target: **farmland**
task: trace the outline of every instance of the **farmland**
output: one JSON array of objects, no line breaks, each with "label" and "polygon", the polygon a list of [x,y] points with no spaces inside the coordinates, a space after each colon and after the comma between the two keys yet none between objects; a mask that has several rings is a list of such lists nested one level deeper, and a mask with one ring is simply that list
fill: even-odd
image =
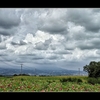
[{"label": "farmland", "polygon": [[[92,80],[89,84],[89,78],[86,76],[19,76],[5,77],[1,76],[3,77],[0,77],[0,92],[100,92],[100,84],[99,82],[94,84],[93,82],[92,84],[93,79],[90,80]],[[98,80],[100,80],[99,78]]]}]

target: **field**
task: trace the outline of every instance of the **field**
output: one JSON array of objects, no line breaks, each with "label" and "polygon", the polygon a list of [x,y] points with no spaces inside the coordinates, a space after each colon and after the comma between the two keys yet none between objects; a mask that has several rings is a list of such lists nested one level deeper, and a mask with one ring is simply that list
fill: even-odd
[{"label": "field", "polygon": [[87,82],[88,78],[87,76],[13,76],[11,77],[0,77],[0,92],[100,92],[100,85],[99,83],[95,84],[91,84]]}]

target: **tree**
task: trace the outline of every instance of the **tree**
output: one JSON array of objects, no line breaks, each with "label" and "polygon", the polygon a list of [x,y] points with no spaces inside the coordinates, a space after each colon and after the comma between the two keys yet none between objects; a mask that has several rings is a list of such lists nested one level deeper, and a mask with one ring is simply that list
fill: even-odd
[{"label": "tree", "polygon": [[83,67],[84,69],[83,70],[87,72],[88,72],[88,76],[91,77],[96,77],[94,78],[100,77],[100,60],[99,62],[93,61],[92,61],[89,63],[90,64]]}]

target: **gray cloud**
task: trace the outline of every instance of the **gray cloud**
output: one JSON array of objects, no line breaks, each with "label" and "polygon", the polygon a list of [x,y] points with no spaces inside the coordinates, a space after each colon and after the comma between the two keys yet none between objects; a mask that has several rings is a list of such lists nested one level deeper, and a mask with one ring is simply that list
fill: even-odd
[{"label": "gray cloud", "polygon": [[88,31],[94,32],[98,32],[100,28],[99,24],[100,20],[99,17],[100,15],[97,14],[97,15],[92,12],[92,9],[86,9],[88,8],[84,9],[83,8],[79,9],[76,9],[78,8],[74,9],[70,9],[68,10],[66,19],[70,21],[75,23],[76,24],[84,26]]},{"label": "gray cloud", "polygon": [[67,32],[66,28],[67,27],[62,25],[61,27],[61,23],[56,23],[54,22],[50,24],[49,21],[47,25],[44,24],[41,28],[38,29],[40,30],[52,33],[57,34],[61,34],[62,32],[62,34],[66,31]]},{"label": "gray cloud", "polygon": [[[39,21],[42,25],[41,27],[41,25],[37,28],[40,30],[51,33],[52,34],[62,34],[67,32],[67,28],[65,27],[67,27],[65,21],[64,22],[63,18],[66,12],[66,10],[62,9],[64,10],[60,9],[52,9],[54,10],[50,9],[46,11],[45,12],[45,13],[40,15],[40,17],[41,17]],[[53,11],[57,10],[56,11],[56,12]]]},{"label": "gray cloud", "polygon": [[11,9],[7,8],[9,9],[6,8],[4,9],[0,9],[0,26],[4,28],[11,28],[15,26],[18,26],[20,22],[20,16],[18,15],[17,14],[15,10],[13,9]]},{"label": "gray cloud", "polygon": [[0,49],[6,49],[6,44],[4,43],[0,43]]},{"label": "gray cloud", "polygon": [[0,42],[2,42],[2,39],[0,34]]},{"label": "gray cloud", "polygon": [[6,36],[10,36],[14,35],[17,31],[17,28],[16,27],[12,27],[14,28],[8,29],[0,28],[0,35]]},{"label": "gray cloud", "polygon": [[12,41],[11,44],[14,45],[18,45],[18,43]]},{"label": "gray cloud", "polygon": [[77,47],[83,50],[86,49],[90,50],[91,49],[100,49],[100,39],[98,38],[93,38],[90,40],[88,40],[84,42],[85,41],[81,41],[76,44]]},{"label": "gray cloud", "polygon": [[0,52],[0,56],[7,56],[7,54],[1,53]]},{"label": "gray cloud", "polygon": [[45,65],[49,65],[50,63],[51,65],[56,63],[54,62],[49,61],[51,60],[44,59],[39,59],[33,62],[36,64],[37,64],[41,65],[39,64]]},{"label": "gray cloud", "polygon": [[51,44],[51,39],[48,39],[47,41],[46,39],[44,43],[42,42],[35,43],[36,47],[35,48],[39,50],[47,50],[49,46],[50,42]]},{"label": "gray cloud", "polygon": [[100,51],[98,50],[97,49],[96,54],[99,54],[100,56]]},{"label": "gray cloud", "polygon": [[72,52],[65,50],[61,50],[53,53],[57,54],[72,54]]},{"label": "gray cloud", "polygon": [[21,63],[24,63],[31,67],[38,66],[39,68],[45,66],[50,68],[50,66],[59,67],[63,67],[67,69],[76,69],[80,67],[82,68],[84,64],[85,66],[89,61],[94,60],[100,60],[99,56],[100,46],[100,24],[99,26],[100,20],[100,10],[99,8],[93,9],[95,8],[80,8],[82,9],[74,8],[62,8],[64,9],[58,8],[42,8],[44,9],[38,8],[16,8],[10,9],[12,8],[5,9],[7,8],[3,8],[1,9],[0,10],[0,56],[5,59],[6,62],[8,62],[13,65]]},{"label": "gray cloud", "polygon": [[40,57],[36,56],[31,59],[33,60],[38,60],[41,59],[39,60],[44,59],[44,57]]},{"label": "gray cloud", "polygon": [[20,57],[18,58],[24,58],[28,60],[29,58],[30,61],[39,60],[40,58],[40,60],[45,58],[45,56],[43,56],[40,54],[33,53],[35,54],[29,53],[30,54],[26,53],[25,54],[21,54],[17,55]]},{"label": "gray cloud", "polygon": [[50,47],[52,50],[56,50],[56,49],[55,45],[50,45]]},{"label": "gray cloud", "polygon": [[94,13],[100,13],[100,8],[94,8],[96,9],[92,9]]},{"label": "gray cloud", "polygon": [[27,43],[22,40],[21,39],[19,43],[12,41],[11,44],[14,45],[26,45]]},{"label": "gray cloud", "polygon": [[26,45],[27,43],[22,40],[20,41],[20,45]]},{"label": "gray cloud", "polygon": [[45,41],[45,45],[49,45],[51,43],[52,39],[50,38],[46,40]]},{"label": "gray cloud", "polygon": [[35,48],[39,50],[47,50],[48,46],[49,45],[46,45],[42,42],[38,42],[37,44],[36,42],[36,47]]},{"label": "gray cloud", "polygon": [[80,44],[78,47],[82,50],[86,49],[91,50],[91,49],[95,49],[95,47],[91,44]]},{"label": "gray cloud", "polygon": [[48,59],[53,60],[58,58],[58,56],[56,55],[52,55],[54,56],[47,57]]},{"label": "gray cloud", "polygon": [[21,54],[18,56],[27,56],[25,57],[30,56],[36,56],[36,54],[28,53],[30,54],[25,53],[27,54]]},{"label": "gray cloud", "polygon": [[10,35],[10,33],[5,31],[0,31],[0,34],[6,36]]}]

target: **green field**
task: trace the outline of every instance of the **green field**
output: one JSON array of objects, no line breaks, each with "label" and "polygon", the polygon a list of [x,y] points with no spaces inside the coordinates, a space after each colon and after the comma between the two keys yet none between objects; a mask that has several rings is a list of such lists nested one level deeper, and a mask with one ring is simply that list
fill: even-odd
[{"label": "green field", "polygon": [[0,92],[100,92],[100,85],[99,83],[95,84],[91,84],[87,82],[88,78],[87,76],[13,76],[11,77],[0,77]]}]

